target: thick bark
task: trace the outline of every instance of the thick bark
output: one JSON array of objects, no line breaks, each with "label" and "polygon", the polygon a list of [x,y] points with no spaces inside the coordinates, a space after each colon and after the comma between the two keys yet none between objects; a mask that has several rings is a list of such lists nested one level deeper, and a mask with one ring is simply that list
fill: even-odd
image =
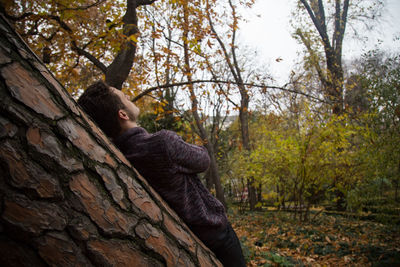
[{"label": "thick bark", "polygon": [[7,23],[0,13],[0,230],[0,256],[2,266],[222,266],[213,255],[190,231],[187,227],[138,173],[134,170],[126,159],[83,112],[69,95]]}]

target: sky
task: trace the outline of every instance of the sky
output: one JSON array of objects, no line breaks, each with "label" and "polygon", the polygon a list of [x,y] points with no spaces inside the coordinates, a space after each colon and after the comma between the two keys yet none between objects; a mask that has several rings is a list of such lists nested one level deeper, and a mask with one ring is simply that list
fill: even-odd
[{"label": "sky", "polygon": [[[295,41],[291,36],[292,29],[289,22],[290,20],[291,12],[295,7],[296,0],[258,0],[253,8],[245,12],[244,16],[248,22],[240,24],[240,41],[253,49],[258,50],[259,59],[263,65],[265,63],[273,77],[276,78],[278,84],[284,84],[303,47]],[[382,40],[382,48],[390,50],[400,50],[400,41],[393,41],[394,36],[400,37],[400,0],[386,0],[386,5],[382,15],[382,19],[380,23],[374,27],[372,31],[367,33],[368,40],[367,44],[344,39],[344,45],[343,56],[345,60],[356,57],[373,48],[378,42],[378,40]],[[277,61],[275,59],[282,59]]]}]

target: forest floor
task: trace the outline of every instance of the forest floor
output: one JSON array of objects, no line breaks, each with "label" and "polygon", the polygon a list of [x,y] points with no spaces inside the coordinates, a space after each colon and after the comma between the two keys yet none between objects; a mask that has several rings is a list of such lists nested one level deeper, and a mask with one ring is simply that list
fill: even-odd
[{"label": "forest floor", "polygon": [[369,221],[363,221],[352,218],[347,218],[342,216],[324,215],[319,215],[314,222],[302,223],[291,218],[290,213],[272,211],[239,213],[235,208],[231,208],[228,214],[230,220],[242,244],[243,250],[248,266],[400,266],[400,226]]}]

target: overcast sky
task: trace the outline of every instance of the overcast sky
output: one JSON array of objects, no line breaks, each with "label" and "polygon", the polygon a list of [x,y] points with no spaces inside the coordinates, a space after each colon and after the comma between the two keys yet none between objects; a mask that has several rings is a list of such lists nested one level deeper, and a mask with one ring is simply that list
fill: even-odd
[{"label": "overcast sky", "polygon": [[[255,6],[250,11],[246,12],[245,17],[249,22],[241,24],[241,41],[259,51],[259,57],[261,61],[268,65],[271,72],[277,79],[280,83],[284,83],[294,63],[298,57],[298,53],[302,48],[291,36],[292,29],[289,23],[291,14],[296,0],[258,0]],[[351,42],[345,39],[343,55],[345,60],[353,57],[358,56],[371,49],[381,40],[383,48],[400,51],[400,41],[393,41],[395,36],[400,37],[400,0],[386,0],[387,4],[385,8],[382,20],[374,29],[373,32],[367,33],[368,43],[364,44],[357,42]],[[275,61],[278,58],[283,59],[279,62]]]}]

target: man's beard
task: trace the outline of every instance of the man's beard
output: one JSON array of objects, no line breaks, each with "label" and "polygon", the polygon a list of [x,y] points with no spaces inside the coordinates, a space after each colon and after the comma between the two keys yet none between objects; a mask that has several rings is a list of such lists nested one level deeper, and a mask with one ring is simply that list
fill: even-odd
[{"label": "man's beard", "polygon": [[136,114],[130,110],[128,109],[125,110],[130,119],[130,121],[135,122],[137,122],[138,117],[137,114]]}]

